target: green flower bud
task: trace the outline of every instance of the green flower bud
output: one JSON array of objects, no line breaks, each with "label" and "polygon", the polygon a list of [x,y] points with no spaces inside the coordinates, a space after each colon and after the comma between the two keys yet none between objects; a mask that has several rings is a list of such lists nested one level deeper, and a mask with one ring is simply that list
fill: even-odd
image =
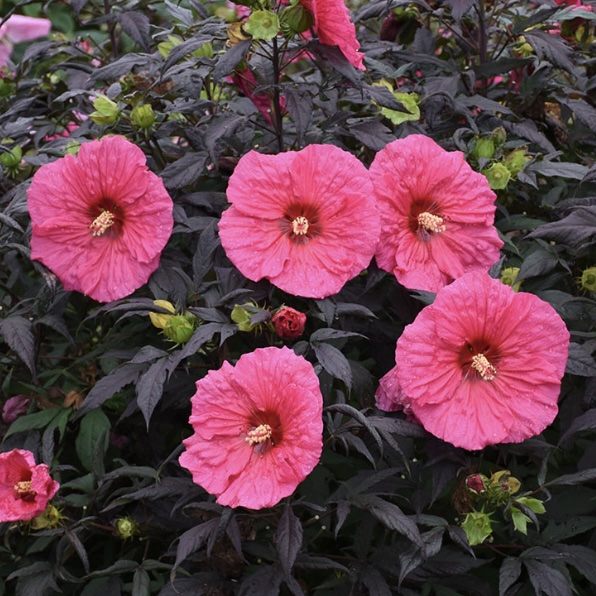
[{"label": "green flower bud", "polygon": [[243,25],[243,29],[255,39],[269,41],[273,39],[280,31],[280,24],[278,16],[274,13],[269,11],[260,10],[252,13],[251,14],[247,22]]},{"label": "green flower bud", "polygon": [[498,144],[502,144],[506,141],[507,135],[506,130],[502,127],[498,127],[493,130],[493,132],[495,140]]},{"label": "green flower bud", "polygon": [[494,163],[486,170],[482,172],[488,180],[490,187],[494,190],[505,189],[511,177],[511,173],[505,166],[500,163]]},{"label": "green flower bud", "polygon": [[115,525],[116,533],[120,539],[126,540],[130,538],[139,533],[139,527],[136,521],[129,517],[123,517],[116,520]]},{"label": "green flower bud", "polygon": [[154,124],[156,119],[155,114],[151,105],[149,104],[145,104],[143,105],[139,105],[134,108],[131,113],[131,119],[134,124],[139,127],[145,129],[150,129]]},{"label": "green flower bud", "polygon": [[592,292],[596,292],[596,267],[591,267],[584,270],[581,275],[580,284],[583,289]]},{"label": "green flower bud", "polygon": [[490,515],[483,512],[471,511],[473,512],[468,513],[461,526],[465,533],[471,546],[482,544],[492,533],[492,531]]},{"label": "green flower bud", "polygon": [[501,271],[500,280],[503,284],[510,286],[514,291],[518,292],[523,281],[523,280],[517,281],[518,276],[521,268],[515,267],[509,267],[511,268],[506,268]]},{"label": "green flower bud", "polygon": [[90,114],[90,118],[97,124],[104,125],[109,125],[114,124],[119,120],[120,110],[119,105],[104,95],[98,95],[94,101],[93,105],[96,111]]},{"label": "green flower bud", "polygon": [[254,306],[251,303],[243,305],[235,305],[231,313],[231,317],[232,321],[236,323],[240,331],[244,332],[248,332],[252,331],[255,327],[255,325],[251,324],[250,320],[253,313],[249,312],[246,307],[249,306]]},{"label": "green flower bud", "polygon": [[314,25],[314,16],[300,4],[296,4],[292,6],[289,6],[282,11],[279,18],[281,31],[286,35],[298,34],[308,30]]},{"label": "green flower bud", "polygon": [[0,164],[7,168],[13,168],[17,167],[20,163],[22,158],[22,149],[17,144],[11,151],[0,154]]},{"label": "green flower bud", "polygon": [[193,334],[195,329],[196,318],[191,315],[176,315],[169,318],[164,328],[164,335],[169,339],[173,341],[177,344],[184,344],[189,341]]},{"label": "green flower bud", "polygon": [[44,512],[34,518],[30,522],[31,528],[35,530],[41,530],[54,528],[61,524],[61,521],[64,517],[58,508],[48,503]]},{"label": "green flower bud", "polygon": [[476,141],[476,145],[472,153],[477,160],[482,158],[489,159],[493,157],[495,150],[495,144],[493,138],[480,138]]},{"label": "green flower bud", "polygon": [[531,157],[526,154],[526,147],[516,149],[507,155],[503,161],[503,165],[508,169],[512,176],[516,176],[523,168],[525,164],[531,160]]}]

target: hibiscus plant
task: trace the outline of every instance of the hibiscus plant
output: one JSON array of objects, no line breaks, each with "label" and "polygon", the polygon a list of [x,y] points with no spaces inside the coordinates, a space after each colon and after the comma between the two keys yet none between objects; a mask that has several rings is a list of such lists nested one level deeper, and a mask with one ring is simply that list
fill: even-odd
[{"label": "hibiscus plant", "polygon": [[596,137],[595,0],[79,0],[46,3],[3,0],[0,11],[0,596],[345,595],[589,595],[596,587]]}]

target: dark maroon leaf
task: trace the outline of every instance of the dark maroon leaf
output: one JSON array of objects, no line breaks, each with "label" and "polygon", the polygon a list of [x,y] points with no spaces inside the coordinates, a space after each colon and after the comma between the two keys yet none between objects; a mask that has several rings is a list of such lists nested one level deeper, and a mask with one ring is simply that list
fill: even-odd
[{"label": "dark maroon leaf", "polygon": [[568,246],[577,247],[581,245],[592,238],[596,237],[596,206],[594,207],[583,207],[575,209],[572,213],[558,221],[546,224],[539,227],[529,234],[528,237],[533,238],[544,238],[555,241]]},{"label": "dark maroon leaf", "polygon": [[116,369],[98,381],[87,395],[79,411],[78,417],[100,406],[117,392],[127,385],[135,382],[140,375],[146,368],[146,364],[137,364],[127,363]]},{"label": "dark maroon leaf", "polygon": [[566,367],[566,373],[587,377],[591,377],[596,376],[596,362],[589,349],[588,349],[583,345],[572,341],[569,346],[569,356]]},{"label": "dark maroon leaf", "polygon": [[174,568],[177,568],[189,555],[198,550],[205,544],[212,533],[217,531],[220,521],[219,517],[215,517],[185,532],[179,537]]},{"label": "dark maroon leaf", "polygon": [[204,152],[189,152],[176,161],[168,165],[161,173],[165,187],[171,190],[182,188],[191,184],[197,180],[203,172],[207,156]]},{"label": "dark maroon leaf", "polygon": [[421,535],[414,521],[405,514],[398,506],[373,495],[359,495],[352,500],[352,504],[367,510],[386,527],[402,534],[421,549],[425,548]]},{"label": "dark maroon leaf", "polygon": [[141,375],[136,384],[137,403],[145,419],[148,430],[151,416],[163,393],[163,386],[168,372],[169,358],[163,358],[153,363],[146,372]]},{"label": "dark maroon leaf", "polygon": [[523,558],[523,562],[529,576],[530,581],[537,595],[543,593],[547,596],[573,596],[573,590],[568,578],[555,568],[548,564],[535,560]]},{"label": "dark maroon leaf", "polygon": [[297,555],[302,545],[303,535],[303,530],[300,521],[295,515],[290,504],[286,505],[278,524],[275,539],[279,561],[286,578],[290,576]]},{"label": "dark maroon leaf", "polygon": [[230,74],[237,67],[240,62],[244,60],[252,45],[252,39],[241,41],[228,50],[226,52],[218,61],[213,71],[213,77],[216,82],[220,80],[223,77]]},{"label": "dark maroon leaf", "polygon": [[149,28],[150,24],[148,16],[142,12],[138,11],[128,11],[120,14],[119,16],[119,20],[123,30],[125,32],[146,51],[149,47]]},{"label": "dark maroon leaf", "polygon": [[321,365],[330,375],[343,381],[350,391],[352,382],[352,372],[348,360],[339,349],[329,344],[320,342],[312,342],[311,345],[315,353],[316,358]]},{"label": "dark maroon leaf", "polygon": [[0,319],[0,334],[2,334],[4,341],[20,358],[26,365],[33,376],[35,376],[35,339],[32,330],[32,323],[24,317],[17,315],[12,315],[4,319]]}]

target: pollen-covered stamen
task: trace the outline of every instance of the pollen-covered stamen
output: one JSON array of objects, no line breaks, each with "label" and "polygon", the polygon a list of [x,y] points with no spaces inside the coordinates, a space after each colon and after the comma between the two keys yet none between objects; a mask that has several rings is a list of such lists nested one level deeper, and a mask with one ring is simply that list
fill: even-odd
[{"label": "pollen-covered stamen", "polygon": [[488,360],[485,355],[480,353],[473,356],[472,360],[471,365],[480,375],[482,379],[488,381],[492,381],[495,377],[497,373],[496,369]]},{"label": "pollen-covered stamen", "polygon": [[245,438],[246,442],[250,445],[260,444],[270,439],[272,435],[272,427],[268,424],[262,424],[247,432]]},{"label": "pollen-covered stamen", "polygon": [[292,222],[292,230],[293,234],[298,236],[302,236],[307,234],[309,229],[309,222],[307,218],[303,216],[297,216]]},{"label": "pollen-covered stamen", "polygon": [[103,210],[99,216],[95,218],[89,226],[91,230],[94,237],[97,237],[102,235],[114,224],[115,220],[114,215],[109,211]]},{"label": "pollen-covered stamen", "polygon": [[36,497],[37,492],[32,490],[32,481],[18,481],[14,486],[14,490],[18,498],[25,500],[31,500]]},{"label": "pollen-covered stamen", "polygon": [[419,227],[420,227],[429,232],[437,233],[446,232],[446,227],[444,224],[444,219],[437,215],[432,214],[428,212],[421,212],[417,218]]}]

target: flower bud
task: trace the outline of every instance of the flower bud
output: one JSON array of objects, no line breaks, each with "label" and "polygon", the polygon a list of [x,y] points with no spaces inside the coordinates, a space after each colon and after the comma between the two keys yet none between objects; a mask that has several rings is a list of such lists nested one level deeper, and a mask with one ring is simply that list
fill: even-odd
[{"label": "flower bud", "polygon": [[486,484],[488,480],[484,475],[480,474],[473,474],[466,477],[465,482],[467,489],[476,494],[480,494],[486,492]]},{"label": "flower bud", "polygon": [[58,508],[48,503],[44,512],[34,518],[30,522],[31,528],[34,530],[42,530],[54,528],[61,524],[61,521],[64,517]]},{"label": "flower bud", "polygon": [[252,13],[246,23],[244,24],[243,29],[255,39],[269,41],[273,39],[280,31],[280,23],[277,14],[269,11],[259,10]]},{"label": "flower bud", "polygon": [[115,523],[115,527],[116,533],[118,537],[124,540],[130,539],[135,535],[139,533],[139,527],[136,521],[130,517],[126,517],[118,518]]},{"label": "flower bud", "polygon": [[498,127],[493,130],[493,132],[495,140],[498,144],[502,144],[505,143],[507,137],[507,133],[503,127]]},{"label": "flower bud", "polygon": [[9,169],[17,167],[20,163],[22,158],[22,149],[17,144],[11,151],[7,151],[0,154],[0,164],[6,168]]},{"label": "flower bud", "polygon": [[523,168],[525,164],[531,160],[531,157],[526,154],[526,148],[522,147],[514,150],[506,156],[503,161],[503,165],[508,169],[512,176],[516,176]]},{"label": "flower bud", "polygon": [[596,267],[591,267],[582,271],[580,282],[582,289],[592,292],[596,292]]},{"label": "flower bud", "polygon": [[303,333],[307,317],[306,315],[290,307],[282,306],[273,316],[271,321],[278,336],[285,339],[294,339],[298,337]]},{"label": "flower bud", "polygon": [[150,129],[154,124],[156,119],[155,114],[151,105],[149,104],[145,104],[143,105],[139,105],[134,108],[131,113],[131,119],[134,124],[139,127],[145,129]]},{"label": "flower bud", "polygon": [[153,303],[156,306],[168,311],[168,312],[172,314],[155,313],[151,312],[149,315],[151,321],[154,326],[159,329],[164,329],[168,321],[172,315],[176,314],[175,308],[171,302],[164,300],[154,300]]},{"label": "flower bud", "polygon": [[109,125],[114,124],[118,121],[120,114],[120,109],[117,103],[111,100],[107,96],[99,94],[93,102],[93,105],[96,111],[90,114],[90,118],[97,124],[102,125]]},{"label": "flower bud", "polygon": [[500,276],[500,281],[504,284],[510,286],[514,291],[518,292],[523,281],[523,280],[516,281],[520,272],[520,268],[516,267],[510,267],[502,270]]},{"label": "flower bud", "polygon": [[478,138],[475,147],[472,153],[476,159],[491,159],[495,152],[495,144],[493,138]]},{"label": "flower bud", "polygon": [[27,413],[30,401],[29,398],[23,395],[17,395],[8,399],[4,404],[2,411],[2,419],[4,423],[11,424],[21,416]]},{"label": "flower bud", "polygon": [[496,190],[501,189],[505,189],[511,177],[511,173],[505,166],[500,163],[493,163],[491,167],[482,172],[488,180],[491,189]]},{"label": "flower bud", "polygon": [[164,336],[178,344],[184,344],[189,341],[193,334],[195,329],[196,317],[185,315],[174,315],[169,318],[164,329]]},{"label": "flower bud", "polygon": [[285,34],[288,35],[303,33],[312,27],[314,23],[313,15],[300,4],[292,5],[290,5],[281,12],[279,18],[281,31]]}]

